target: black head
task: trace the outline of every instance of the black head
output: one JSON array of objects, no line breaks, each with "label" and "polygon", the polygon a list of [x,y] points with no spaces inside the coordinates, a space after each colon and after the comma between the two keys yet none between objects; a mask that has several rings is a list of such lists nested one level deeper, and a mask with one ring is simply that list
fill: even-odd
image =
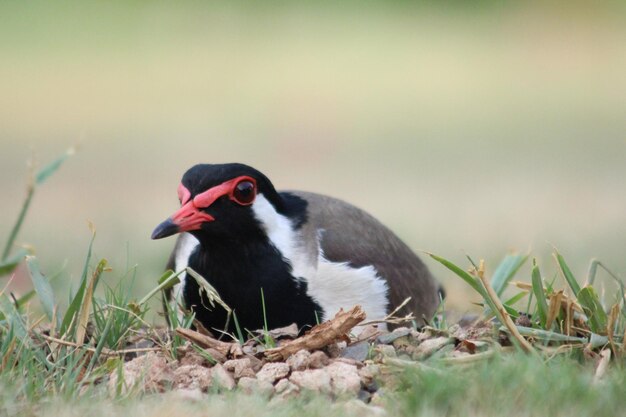
[{"label": "black head", "polygon": [[205,238],[226,237],[235,239],[248,238],[252,235],[263,233],[259,222],[255,217],[252,206],[260,194],[277,210],[281,212],[282,200],[267,177],[252,167],[237,163],[227,164],[201,164],[193,166],[183,176],[178,192],[181,208],[154,230],[151,238],[158,239],[182,232],[191,232],[201,241]]}]

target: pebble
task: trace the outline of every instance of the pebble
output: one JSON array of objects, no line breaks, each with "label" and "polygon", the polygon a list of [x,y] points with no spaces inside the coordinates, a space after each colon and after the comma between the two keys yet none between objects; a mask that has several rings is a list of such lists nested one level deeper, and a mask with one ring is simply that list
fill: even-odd
[{"label": "pebble", "polygon": [[226,371],[233,372],[234,379],[239,379],[243,377],[255,377],[255,373],[252,367],[251,362],[249,358],[242,358],[238,359],[234,359],[224,362],[223,366]]},{"label": "pebble", "polygon": [[377,342],[381,344],[389,344],[401,337],[407,336],[411,333],[411,329],[405,327],[401,327],[394,330],[390,333],[384,334],[377,337]]},{"label": "pebble", "polygon": [[323,367],[329,364],[330,360],[324,352],[320,351],[316,351],[311,354],[307,366],[309,368],[318,369]]},{"label": "pebble", "polygon": [[345,358],[349,358],[361,362],[367,359],[370,351],[370,345],[368,341],[363,341],[348,346],[340,352],[340,357]]},{"label": "pebble", "polygon": [[332,363],[324,369],[330,374],[331,383],[333,388],[333,392],[340,394],[348,394],[357,395],[361,388],[361,380],[356,366],[337,361]]},{"label": "pebble", "polygon": [[330,393],[331,389],[331,378],[329,372],[324,369],[310,369],[312,370],[296,371],[291,374],[289,381],[304,389],[316,392],[326,393]]},{"label": "pebble", "polygon": [[198,365],[182,365],[174,370],[174,383],[177,389],[190,390],[199,390],[205,393],[212,384],[212,370],[213,369]]},{"label": "pebble", "polygon": [[290,367],[292,371],[301,371],[307,369],[309,365],[311,354],[309,351],[303,349],[297,352],[289,357],[286,362]]},{"label": "pebble", "polygon": [[295,397],[299,392],[299,387],[285,378],[280,380],[275,386],[275,391],[278,396],[282,398]]},{"label": "pebble", "polygon": [[117,371],[111,372],[108,384],[108,388],[111,393],[121,392],[125,393],[130,389],[140,384],[143,391],[150,392],[164,392],[166,388],[172,385],[174,377],[171,366],[163,355],[155,352],[149,352],[148,354],[140,356],[128,362],[123,365],[123,379],[119,387]]},{"label": "pebble", "polygon": [[274,392],[274,387],[272,383],[255,378],[251,377],[247,377],[241,377],[238,382],[238,388],[244,392],[248,394],[258,394],[265,397],[270,397]]},{"label": "pebble", "polygon": [[266,363],[256,375],[257,379],[268,382],[273,384],[275,382],[289,375],[290,369],[289,364],[282,362],[276,362],[274,363]]},{"label": "pebble", "polygon": [[416,359],[424,359],[428,357],[445,346],[454,342],[454,338],[444,337],[436,337],[436,338],[424,340],[415,350],[412,356]]},{"label": "pebble", "polygon": [[216,364],[212,369],[212,381],[214,386],[220,389],[229,390],[229,391],[234,389],[236,385],[234,377],[227,371],[224,368],[221,364]]},{"label": "pebble", "polygon": [[396,351],[393,346],[389,345],[380,345],[376,347],[377,351],[384,356],[389,357],[397,357]]}]

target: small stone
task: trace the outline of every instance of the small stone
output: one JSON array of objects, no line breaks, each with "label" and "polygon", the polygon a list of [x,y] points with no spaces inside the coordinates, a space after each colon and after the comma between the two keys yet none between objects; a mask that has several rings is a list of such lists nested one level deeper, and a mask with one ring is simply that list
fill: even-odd
[{"label": "small stone", "polygon": [[123,378],[120,382],[118,379],[118,371],[116,370],[111,373],[109,377],[108,388],[110,392],[115,393],[119,392],[126,393],[130,389],[139,386],[142,391],[153,392],[163,392],[171,386],[174,378],[172,370],[165,357],[161,354],[153,352],[147,354],[136,358],[128,362],[123,365]]},{"label": "small stone", "polygon": [[235,388],[236,384],[234,379],[232,375],[227,371],[224,368],[221,364],[216,364],[212,369],[212,383],[218,388],[227,390],[231,390]]},{"label": "small stone", "polygon": [[291,382],[304,389],[316,392],[329,393],[331,390],[331,381],[330,374],[324,369],[310,369],[312,370],[299,371],[293,372],[289,380]]},{"label": "small stone", "polygon": [[524,313],[520,313],[518,317],[515,321],[515,324],[519,326],[527,327],[531,327],[533,323],[529,315],[528,315]]},{"label": "small stone", "polygon": [[176,388],[186,390],[198,390],[206,392],[212,383],[212,372],[211,368],[207,368],[199,365],[182,365],[174,370],[174,381]]},{"label": "small stone", "polygon": [[392,345],[397,349],[406,348],[404,347],[410,346],[410,341],[408,336],[403,336],[396,339],[392,342]]},{"label": "small stone", "polygon": [[308,368],[317,369],[322,368],[330,363],[328,356],[324,352],[320,351],[316,351],[310,354],[307,366]]},{"label": "small stone", "polygon": [[405,327],[401,327],[394,330],[390,333],[384,334],[377,337],[377,342],[381,344],[389,344],[401,337],[408,336],[411,329]]},{"label": "small stone", "polygon": [[289,357],[286,362],[290,367],[292,371],[300,371],[305,370],[309,366],[309,362],[311,354],[309,351],[303,349],[297,352]]},{"label": "small stone", "polygon": [[445,346],[454,342],[454,338],[442,337],[436,337],[436,338],[425,340],[419,345],[412,355],[414,359],[423,359],[428,357],[439,350]]},{"label": "small stone", "polygon": [[358,361],[364,361],[368,357],[370,350],[370,345],[368,341],[363,341],[348,346],[341,352],[340,356],[343,358],[349,358]]},{"label": "small stone", "polygon": [[396,351],[394,347],[390,345],[383,345],[376,346],[376,350],[383,356],[388,357],[397,357]]},{"label": "small stone", "polygon": [[342,362],[334,362],[325,368],[325,369],[330,375],[332,385],[334,389],[333,391],[339,394],[357,394],[361,388],[361,380],[356,366],[347,364]]},{"label": "small stone", "polygon": [[265,363],[263,360],[261,360],[254,356],[247,356],[247,357],[250,361],[251,367],[255,373],[259,371]]},{"label": "small stone", "polygon": [[252,368],[250,359],[246,357],[247,358],[234,359],[226,361],[223,365],[224,369],[228,371],[233,373],[234,378],[237,379],[244,377],[254,377],[255,373]]},{"label": "small stone", "polygon": [[377,325],[369,325],[365,326],[362,326],[362,328],[358,336],[359,340],[368,340],[378,336],[381,334],[381,331]]},{"label": "small stone", "polygon": [[414,339],[418,338],[421,333],[421,332],[416,329],[412,328],[411,327],[409,335],[410,337],[410,338]]},{"label": "small stone", "polygon": [[372,385],[377,377],[380,373],[380,366],[373,364],[369,364],[363,367],[358,371],[361,382],[364,386],[368,387]]},{"label": "small stone", "polygon": [[266,363],[256,375],[257,379],[265,381],[272,383],[289,375],[290,369],[289,365],[283,362],[277,362],[273,363]]},{"label": "small stone", "polygon": [[299,392],[299,387],[285,378],[278,381],[275,387],[275,393],[282,398],[295,397]]},{"label": "small stone", "polygon": [[266,397],[270,397],[274,392],[274,386],[270,382],[259,380],[255,378],[247,377],[243,377],[239,379],[238,384],[239,389],[248,394],[258,394]]}]

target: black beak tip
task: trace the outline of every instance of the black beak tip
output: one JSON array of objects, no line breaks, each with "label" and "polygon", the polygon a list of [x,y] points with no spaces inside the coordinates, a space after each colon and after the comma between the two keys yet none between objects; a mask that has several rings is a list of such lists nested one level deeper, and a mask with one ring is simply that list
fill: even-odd
[{"label": "black beak tip", "polygon": [[151,238],[154,240],[163,238],[179,233],[179,226],[172,221],[171,219],[167,219],[167,220],[163,222],[156,227],[152,233]]}]

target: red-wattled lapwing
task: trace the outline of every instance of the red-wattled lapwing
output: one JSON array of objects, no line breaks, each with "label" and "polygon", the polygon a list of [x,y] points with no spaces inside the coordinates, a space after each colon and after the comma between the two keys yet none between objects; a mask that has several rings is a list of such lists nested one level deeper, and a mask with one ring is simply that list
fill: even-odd
[{"label": "red-wattled lapwing", "polygon": [[[202,164],[194,166],[185,173],[178,188],[181,208],[155,229],[151,237],[156,240],[181,232],[167,267],[179,271],[189,266],[207,280],[217,291],[222,300],[235,312],[240,327],[252,330],[264,328],[264,317],[270,329],[295,323],[301,329],[332,317],[340,309],[361,305],[369,320],[381,319],[410,296],[404,311],[412,311],[421,323],[433,315],[440,300],[440,288],[420,259],[392,232],[369,214],[340,200],[322,195],[299,191],[277,192],[268,178],[254,168],[238,163],[225,164]],[[207,329],[223,329],[227,320],[227,312],[218,305],[211,307],[200,290],[197,281],[182,273],[181,284],[173,289],[184,307],[195,312],[196,319]]]}]

